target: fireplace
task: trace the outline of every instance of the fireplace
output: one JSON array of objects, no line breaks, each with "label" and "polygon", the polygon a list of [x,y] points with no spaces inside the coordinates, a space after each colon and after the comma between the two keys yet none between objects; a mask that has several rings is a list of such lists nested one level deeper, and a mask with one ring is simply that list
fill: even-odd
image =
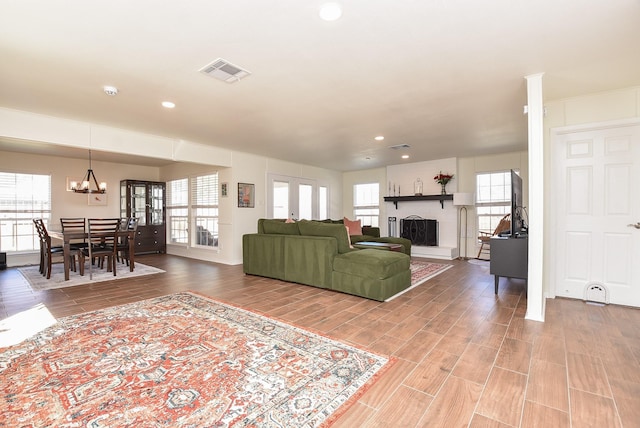
[{"label": "fireplace", "polygon": [[424,219],[418,216],[409,216],[409,217],[401,219],[401,237],[411,240],[412,245],[425,246],[438,246],[438,224],[437,220],[429,219]]}]

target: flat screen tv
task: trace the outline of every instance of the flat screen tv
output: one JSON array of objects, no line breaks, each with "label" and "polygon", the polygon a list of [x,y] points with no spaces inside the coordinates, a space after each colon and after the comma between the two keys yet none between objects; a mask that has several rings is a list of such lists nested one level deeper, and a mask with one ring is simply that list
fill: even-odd
[{"label": "flat screen tv", "polygon": [[510,233],[513,238],[527,233],[527,227],[523,217],[524,209],[522,178],[513,170],[511,170],[511,228]]}]

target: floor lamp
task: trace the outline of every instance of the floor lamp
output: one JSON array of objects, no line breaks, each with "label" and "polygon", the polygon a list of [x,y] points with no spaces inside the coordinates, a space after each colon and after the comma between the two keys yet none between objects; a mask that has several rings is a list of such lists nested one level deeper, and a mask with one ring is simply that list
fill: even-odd
[{"label": "floor lamp", "polygon": [[[467,243],[468,239],[467,235],[468,227],[468,217],[467,206],[472,206],[475,204],[474,197],[474,193],[453,193],[453,205],[461,207],[460,208],[458,230],[459,235],[458,242],[458,247],[461,248],[460,241],[462,238],[462,230],[464,230],[464,249],[464,257],[458,257],[466,260],[468,259],[467,254]],[[463,209],[465,214],[465,224],[464,229],[461,228],[462,218],[462,213]]]}]

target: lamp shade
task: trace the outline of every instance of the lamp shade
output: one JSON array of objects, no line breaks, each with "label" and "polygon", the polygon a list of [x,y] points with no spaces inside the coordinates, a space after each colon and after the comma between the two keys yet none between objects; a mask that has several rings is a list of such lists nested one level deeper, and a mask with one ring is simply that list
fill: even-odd
[{"label": "lamp shade", "polygon": [[453,205],[456,206],[471,206],[475,205],[475,201],[474,194],[472,193],[454,193],[453,196]]}]

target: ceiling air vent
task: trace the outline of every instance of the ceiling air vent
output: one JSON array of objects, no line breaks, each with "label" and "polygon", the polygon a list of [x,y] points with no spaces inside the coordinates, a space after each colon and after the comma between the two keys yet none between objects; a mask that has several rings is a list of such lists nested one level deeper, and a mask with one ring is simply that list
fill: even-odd
[{"label": "ceiling air vent", "polygon": [[401,144],[397,145],[391,146],[389,148],[393,150],[405,149],[410,148],[410,145],[406,144]]},{"label": "ceiling air vent", "polygon": [[202,73],[207,75],[229,83],[234,83],[245,77],[249,76],[251,73],[221,58],[219,58],[199,70]]}]

